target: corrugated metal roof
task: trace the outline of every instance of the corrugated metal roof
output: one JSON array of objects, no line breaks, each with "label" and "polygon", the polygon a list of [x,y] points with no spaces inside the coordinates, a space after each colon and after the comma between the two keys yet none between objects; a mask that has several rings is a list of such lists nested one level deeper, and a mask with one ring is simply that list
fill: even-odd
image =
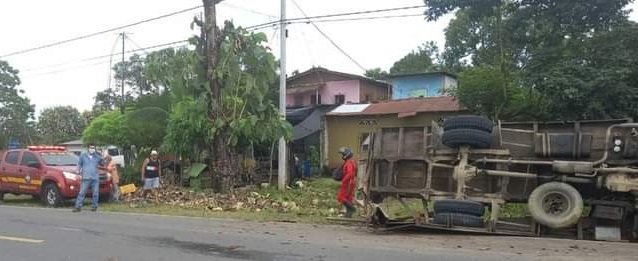
[{"label": "corrugated metal roof", "polygon": [[327,115],[338,115],[343,114],[347,115],[352,114],[356,114],[360,113],[370,106],[372,104],[344,104],[327,113]]},{"label": "corrugated metal roof", "polygon": [[[451,112],[464,110],[458,103],[454,97],[446,96],[440,96],[438,97],[414,98],[408,99],[396,100],[384,102],[369,104],[365,108],[355,107],[357,105],[342,105],[348,107],[343,109],[336,113],[331,112],[327,115],[372,115],[397,114],[397,117],[409,117],[424,112]],[[362,110],[356,110],[357,108]]]}]

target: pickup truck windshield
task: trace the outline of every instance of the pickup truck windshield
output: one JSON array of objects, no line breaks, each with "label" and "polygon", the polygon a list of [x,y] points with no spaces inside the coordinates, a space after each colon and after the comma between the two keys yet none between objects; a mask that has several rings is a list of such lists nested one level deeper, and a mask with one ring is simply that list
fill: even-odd
[{"label": "pickup truck windshield", "polygon": [[64,152],[42,152],[41,155],[45,162],[47,166],[74,166],[78,164],[79,158],[78,156],[72,153]]}]

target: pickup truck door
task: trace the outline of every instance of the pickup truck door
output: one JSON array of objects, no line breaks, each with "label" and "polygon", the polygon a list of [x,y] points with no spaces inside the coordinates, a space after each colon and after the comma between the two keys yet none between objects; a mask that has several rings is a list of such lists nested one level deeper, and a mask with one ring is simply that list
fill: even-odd
[{"label": "pickup truck door", "polygon": [[20,169],[19,160],[21,155],[21,151],[10,151],[5,154],[5,157],[0,165],[0,189],[4,192],[19,192],[18,186],[23,180],[19,179],[19,175]]},{"label": "pickup truck door", "polygon": [[19,177],[17,178],[22,178],[24,183],[18,185],[18,189],[23,193],[28,194],[39,194],[40,190],[41,179],[43,168],[43,164],[37,156],[31,152],[23,152],[21,159],[20,167],[22,171],[19,171]]}]

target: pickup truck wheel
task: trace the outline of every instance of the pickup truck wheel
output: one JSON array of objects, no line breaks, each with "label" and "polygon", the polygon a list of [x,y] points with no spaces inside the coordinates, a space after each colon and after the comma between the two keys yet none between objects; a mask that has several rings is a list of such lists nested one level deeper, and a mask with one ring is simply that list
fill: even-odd
[{"label": "pickup truck wheel", "polygon": [[433,222],[436,224],[449,225],[455,226],[476,227],[484,227],[484,222],[482,218],[477,216],[464,214],[460,213],[440,213],[435,215]]},{"label": "pickup truck wheel", "polygon": [[48,183],[44,186],[42,196],[41,198],[43,203],[48,206],[55,207],[59,207],[63,204],[63,199],[59,189],[54,183]]},{"label": "pickup truck wheel", "polygon": [[442,136],[442,143],[446,146],[453,148],[457,148],[462,145],[467,145],[473,148],[480,149],[485,149],[490,147],[492,142],[492,134],[485,131],[472,129],[452,129],[454,130],[445,131]]},{"label": "pickup truck wheel", "polygon": [[552,228],[562,228],[574,225],[578,222],[582,215],[583,211],[583,200],[581,195],[575,188],[568,184],[560,182],[550,182],[539,186],[533,190],[528,199],[528,210],[531,216],[538,222]]},{"label": "pickup truck wheel", "polygon": [[109,193],[106,193],[108,194],[100,194],[99,197],[99,202],[102,203],[106,203],[111,201],[112,196],[111,195],[113,194]]},{"label": "pickup truck wheel", "polygon": [[469,200],[447,199],[442,200],[438,200],[434,202],[434,211],[436,214],[445,213],[457,213],[471,215],[480,217],[484,215],[485,211],[485,206],[481,203]]},{"label": "pickup truck wheel", "polygon": [[451,117],[446,119],[443,125],[444,131],[452,130],[457,129],[471,129],[483,131],[491,133],[493,129],[493,122],[487,118],[479,116],[473,115],[460,115],[462,116]]}]

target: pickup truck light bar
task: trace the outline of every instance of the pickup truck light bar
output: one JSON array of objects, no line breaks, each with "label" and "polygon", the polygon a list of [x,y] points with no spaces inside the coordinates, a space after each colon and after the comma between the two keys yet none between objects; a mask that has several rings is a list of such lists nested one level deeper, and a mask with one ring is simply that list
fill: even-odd
[{"label": "pickup truck light bar", "polygon": [[51,150],[60,151],[65,151],[66,149],[66,147],[62,146],[27,146],[27,149],[31,151],[53,151]]}]

